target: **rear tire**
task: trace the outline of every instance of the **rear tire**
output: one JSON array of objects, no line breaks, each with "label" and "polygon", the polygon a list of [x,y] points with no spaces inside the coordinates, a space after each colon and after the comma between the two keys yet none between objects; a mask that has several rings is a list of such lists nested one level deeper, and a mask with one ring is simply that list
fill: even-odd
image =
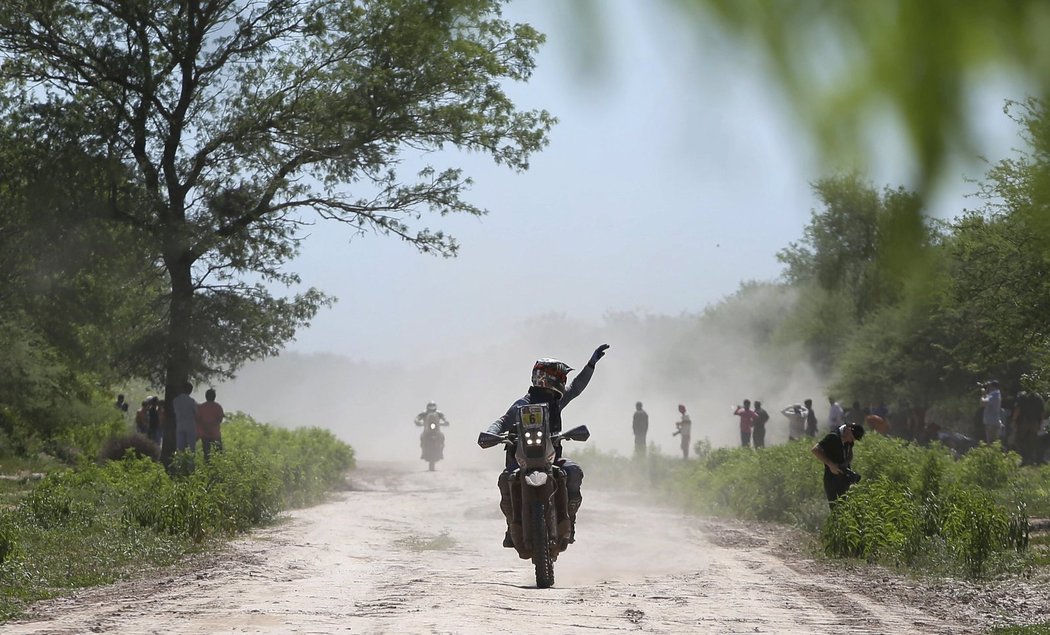
[{"label": "rear tire", "polygon": [[530,522],[532,549],[532,561],[535,567],[536,583],[538,588],[550,588],[554,583],[553,560],[551,556],[547,519],[548,510],[547,505],[540,501],[536,501],[532,505]]}]

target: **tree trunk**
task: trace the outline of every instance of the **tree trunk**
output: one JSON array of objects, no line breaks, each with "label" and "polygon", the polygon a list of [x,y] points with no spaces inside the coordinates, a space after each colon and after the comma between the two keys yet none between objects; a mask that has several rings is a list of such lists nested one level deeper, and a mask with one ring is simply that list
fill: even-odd
[{"label": "tree trunk", "polygon": [[170,315],[169,320],[169,339],[166,353],[165,386],[165,414],[163,428],[163,442],[161,452],[161,462],[168,467],[175,450],[176,423],[171,401],[182,392],[182,387],[189,379],[191,369],[190,350],[191,327],[193,311],[193,292],[191,262],[187,254],[183,253],[176,257],[165,261],[171,280]]}]

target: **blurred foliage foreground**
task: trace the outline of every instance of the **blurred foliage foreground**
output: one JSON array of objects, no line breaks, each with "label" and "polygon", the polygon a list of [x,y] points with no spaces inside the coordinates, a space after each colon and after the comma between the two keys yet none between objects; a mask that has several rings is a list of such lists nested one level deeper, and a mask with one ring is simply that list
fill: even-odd
[{"label": "blurred foliage foreground", "polygon": [[1029,548],[1029,516],[1050,517],[1050,466],[1021,467],[1019,455],[983,444],[958,459],[939,443],[928,447],[872,434],[857,443],[853,466],[863,477],[830,512],[822,486],[822,465],[811,455],[812,439],[760,449],[720,448],[712,451],[706,442],[697,443],[697,460],[673,459],[651,451],[646,460],[635,460],[589,451],[572,456],[585,468],[589,481],[622,482],[625,475],[695,512],[751,520],[793,524],[816,534],[825,553],[833,557],[852,557],[924,574],[978,578],[1024,570],[1036,561]]},{"label": "blurred foliage foreground", "polygon": [[34,487],[0,507],[0,620],[12,619],[31,602],[59,594],[68,589],[107,583],[145,569],[170,564],[215,538],[229,536],[273,520],[281,510],[315,503],[343,480],[345,471],[354,466],[354,451],[329,432],[315,428],[288,430],[260,424],[239,413],[223,424],[224,452],[215,453],[207,464],[200,455],[177,455],[170,476],[161,464],[130,452],[121,460],[96,463],[84,462],[76,468],[51,471]]}]

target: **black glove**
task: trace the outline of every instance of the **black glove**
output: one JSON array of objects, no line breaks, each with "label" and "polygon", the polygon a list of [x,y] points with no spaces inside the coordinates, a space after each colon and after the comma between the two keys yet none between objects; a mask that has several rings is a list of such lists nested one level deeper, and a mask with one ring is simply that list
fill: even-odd
[{"label": "black glove", "polygon": [[588,363],[592,367],[605,355],[605,351],[609,348],[609,344],[602,344],[594,351]]}]

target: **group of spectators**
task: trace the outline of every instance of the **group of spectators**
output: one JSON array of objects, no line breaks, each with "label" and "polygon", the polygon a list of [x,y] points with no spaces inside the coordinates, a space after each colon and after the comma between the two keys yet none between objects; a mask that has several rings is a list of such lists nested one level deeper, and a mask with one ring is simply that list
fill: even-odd
[{"label": "group of spectators", "polygon": [[[171,405],[175,424],[175,450],[194,452],[200,439],[205,459],[210,459],[212,450],[222,450],[221,425],[225,417],[224,409],[216,400],[216,391],[210,388],[205,392],[205,403],[198,403],[191,395],[193,388],[192,383],[187,382],[180,393],[172,399]],[[163,431],[166,418],[165,403],[157,396],[151,395],[142,400],[140,409],[134,414],[135,431],[150,439],[159,446],[163,445]],[[124,395],[119,394],[114,405],[121,412],[128,413],[129,408]]]},{"label": "group of spectators", "polygon": [[[1041,434],[1041,428],[1047,424],[1046,398],[1034,391],[1021,390],[1008,398],[1002,395],[998,381],[981,382],[980,404],[975,414],[973,439],[958,432],[942,431],[936,423],[926,421],[926,409],[914,407],[903,400],[892,413],[884,402],[863,407],[857,400],[845,408],[833,397],[828,397],[827,431],[810,450],[824,466],[824,486],[828,501],[832,504],[860,478],[851,468],[854,442],[862,438],[866,429],[882,435],[892,435],[922,443],[938,441],[955,450],[963,452],[979,442],[1001,442],[1004,448],[1017,451],[1025,464],[1041,464],[1050,447],[1050,434]],[[770,417],[760,401],[745,399],[731,411],[738,418],[741,447],[765,447],[766,427]],[[779,410],[787,420],[789,439],[818,438],[820,426],[811,398]],[[637,402],[633,420],[636,456],[645,455],[648,414],[644,411],[642,402]],[[692,422],[684,404],[679,404],[680,419],[676,422],[674,435],[680,437],[683,459],[688,459]]]},{"label": "group of spectators", "polygon": [[[863,409],[857,401],[848,408],[843,408],[833,397],[829,397],[828,431],[835,432],[845,423],[861,425],[882,434],[889,434],[889,412],[885,404],[873,405]],[[742,404],[734,407],[732,414],[738,418],[741,447],[765,447],[766,430],[770,415],[763,407],[761,401],[755,401],[753,405],[750,399],[743,399]],[[799,440],[805,437],[814,438],[818,436],[819,421],[811,399],[806,399],[801,402],[784,407],[779,413],[787,419],[789,440]],[[639,400],[633,416],[632,425],[635,441],[635,456],[643,456],[646,450],[646,441],[649,423],[648,415]],[[679,436],[683,459],[689,459],[692,421],[684,404],[678,404],[679,417],[672,436]]]},{"label": "group of spectators", "polygon": [[[888,434],[888,412],[884,405],[862,409],[856,401],[849,409],[844,409],[833,397],[829,397],[828,432],[812,447],[811,452],[824,466],[824,488],[829,504],[833,504],[860,478],[851,468],[854,443],[865,435],[865,424],[883,434]],[[742,404],[734,408],[733,415],[738,417],[741,446],[761,448],[765,445],[766,425],[770,417],[760,401],[755,401],[753,409],[750,399],[744,399]],[[811,399],[806,399],[801,403],[788,406],[779,411],[788,419],[789,439],[794,440],[817,436],[819,425]],[[632,425],[635,441],[635,457],[645,456],[646,440],[649,424],[648,416],[639,400],[633,416]],[[679,404],[680,419],[675,423],[676,430],[672,435],[681,437],[682,459],[688,460],[691,435],[691,419],[684,404]]]},{"label": "group of spectators", "polygon": [[1001,393],[999,382],[994,379],[981,383],[980,404],[975,415],[974,437],[990,444],[999,441],[1005,449],[1011,449],[1021,455],[1024,464],[1038,464],[1043,462],[1048,448],[1047,435],[1039,435],[1047,414],[1045,398],[1036,391],[1021,390],[1012,395],[1005,396]]},{"label": "group of spectators", "polygon": [[[829,433],[837,431],[842,424],[853,424],[865,426],[882,434],[889,434],[889,410],[884,404],[874,405],[864,408],[856,401],[848,408],[844,408],[833,397],[829,397],[829,412],[826,420]],[[760,448],[765,446],[766,425],[770,417],[763,407],[761,401],[755,401],[753,409],[750,400],[744,399],[742,405],[734,406],[733,415],[739,418],[740,446]],[[805,437],[814,438],[819,435],[819,421],[811,398],[782,408],[779,413],[787,419],[789,440],[794,441]]]}]

